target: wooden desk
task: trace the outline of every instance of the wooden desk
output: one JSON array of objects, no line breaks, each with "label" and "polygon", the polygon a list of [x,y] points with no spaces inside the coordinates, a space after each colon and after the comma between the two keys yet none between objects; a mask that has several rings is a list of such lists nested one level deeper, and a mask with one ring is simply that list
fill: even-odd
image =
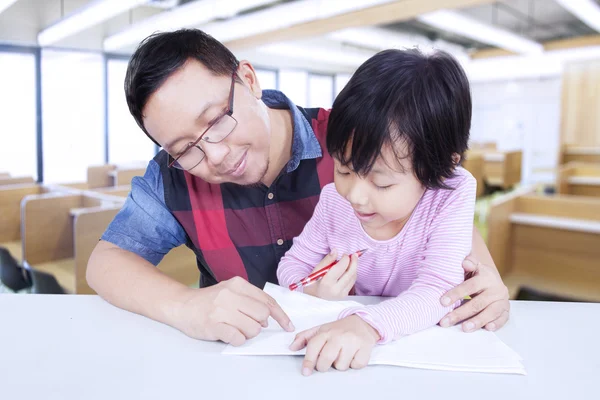
[{"label": "wooden desk", "polygon": [[3,177],[5,178],[0,178],[0,186],[4,186],[20,184],[30,184],[35,183],[35,180],[31,177]]},{"label": "wooden desk", "polygon": [[561,167],[557,176],[557,189],[558,193],[585,196],[596,197],[600,198],[600,163],[582,163],[572,162]]},{"label": "wooden desk", "polygon": [[562,147],[561,164],[565,164],[573,162],[596,163],[600,163],[600,146],[576,146],[566,145]]},{"label": "wooden desk", "polygon": [[[3,398],[58,399],[174,399],[201,398],[281,400],[336,398],[344,399],[401,398],[426,400],[480,398],[488,400],[529,399],[595,399],[597,394],[597,380],[600,375],[600,349],[597,332],[600,328],[600,304],[571,303],[511,302],[511,320],[496,334],[523,357],[529,375],[496,375],[423,370],[386,366],[371,366],[364,369],[341,372],[315,373],[310,378],[300,375],[302,358],[294,356],[251,357],[221,355],[224,344],[194,340],[167,326],[111,306],[96,296],[3,295],[0,299],[2,358],[0,369]],[[372,303],[378,300],[370,298],[356,298],[361,302]]]},{"label": "wooden desk", "polygon": [[534,289],[545,291],[552,289],[551,294],[564,295],[584,300],[600,300],[600,203],[597,199],[579,196],[542,196],[517,194],[498,199],[491,204],[488,220],[488,247],[501,274],[514,294],[520,285],[526,285]]}]

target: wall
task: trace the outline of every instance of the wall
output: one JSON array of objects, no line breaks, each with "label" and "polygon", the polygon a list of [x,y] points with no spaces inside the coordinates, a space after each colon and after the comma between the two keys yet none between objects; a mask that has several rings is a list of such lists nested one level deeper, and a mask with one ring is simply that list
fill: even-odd
[{"label": "wall", "polygon": [[473,104],[473,115],[471,137],[473,141],[495,141],[501,150],[519,149],[523,151],[523,167],[522,174],[524,183],[551,182],[555,176],[552,170],[558,166],[558,156],[560,128],[561,78],[550,78],[519,80],[512,80],[501,82],[479,82],[472,84]]},{"label": "wall", "polygon": [[565,66],[563,77],[563,89],[561,143],[582,146],[600,146],[600,60],[581,63],[572,63]]}]

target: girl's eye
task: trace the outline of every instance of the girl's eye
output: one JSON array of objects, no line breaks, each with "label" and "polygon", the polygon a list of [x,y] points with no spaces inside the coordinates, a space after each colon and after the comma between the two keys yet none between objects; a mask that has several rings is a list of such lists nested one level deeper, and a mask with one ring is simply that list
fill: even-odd
[{"label": "girl's eye", "polygon": [[383,186],[375,185],[378,190],[385,190],[390,188],[394,185],[389,185]]},{"label": "girl's eye", "polygon": [[336,169],[336,172],[341,175],[348,175],[351,173],[342,171]]}]

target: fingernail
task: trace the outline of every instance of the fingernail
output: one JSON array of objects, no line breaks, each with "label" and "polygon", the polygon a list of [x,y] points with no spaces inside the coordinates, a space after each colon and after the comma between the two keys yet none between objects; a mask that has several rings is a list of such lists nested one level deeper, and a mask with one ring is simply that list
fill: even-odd
[{"label": "fingernail", "polygon": [[305,368],[302,369],[302,375],[307,376],[309,376],[311,374],[311,370],[310,369],[305,367]]},{"label": "fingernail", "polygon": [[450,325],[450,321],[448,317],[447,317],[443,319],[442,320],[440,323],[441,326],[444,327],[448,327]]},{"label": "fingernail", "polygon": [[451,303],[451,299],[449,297],[445,296],[444,296],[441,301],[442,305],[447,306],[449,306]]},{"label": "fingernail", "polygon": [[292,331],[296,330],[295,329],[295,327],[293,323],[292,322],[291,320],[288,325],[288,328]]},{"label": "fingernail", "polygon": [[493,331],[496,329],[496,324],[492,322],[493,323],[488,324],[487,327],[488,330]]},{"label": "fingernail", "polygon": [[472,331],[474,329],[475,325],[473,322],[467,322],[465,325],[465,330],[468,331]]},{"label": "fingernail", "polygon": [[471,260],[467,259],[465,261],[464,259],[463,265],[467,267],[474,267],[475,265]]}]

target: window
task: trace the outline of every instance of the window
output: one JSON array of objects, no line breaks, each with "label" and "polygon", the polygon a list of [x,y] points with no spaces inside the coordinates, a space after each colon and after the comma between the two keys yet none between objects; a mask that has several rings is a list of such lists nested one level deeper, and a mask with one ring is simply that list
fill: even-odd
[{"label": "window", "polygon": [[104,121],[103,60],[100,54],[50,50],[43,50],[41,63],[42,73],[42,105],[44,172],[44,183],[61,183],[82,182],[86,180],[87,166],[104,164]]},{"label": "window", "polygon": [[310,107],[331,108],[333,101],[333,76],[329,75],[324,75],[310,74],[308,79],[309,83],[309,99],[308,106]]},{"label": "window", "polygon": [[0,148],[0,172],[9,172],[13,177],[30,176],[37,180],[36,107],[35,58],[33,54],[6,53],[0,53],[0,107],[2,111],[0,121],[0,134],[2,141]]},{"label": "window", "polygon": [[257,75],[262,90],[269,89],[277,89],[277,72],[274,70],[256,69],[255,71]]},{"label": "window", "polygon": [[352,75],[348,74],[337,74],[335,77],[335,89],[336,93],[335,96],[339,95],[340,91],[344,88],[350,79]]},{"label": "window", "polygon": [[308,95],[307,90],[308,73],[306,71],[286,70],[279,70],[279,90],[298,106],[306,107],[308,103],[307,99]]},{"label": "window", "polygon": [[137,164],[145,164],[155,156],[155,145],[138,126],[133,117],[130,113],[126,102],[124,90],[124,83],[128,61],[117,59],[110,59],[108,62],[108,79],[107,83],[108,89],[108,154],[109,163],[118,165]]}]

